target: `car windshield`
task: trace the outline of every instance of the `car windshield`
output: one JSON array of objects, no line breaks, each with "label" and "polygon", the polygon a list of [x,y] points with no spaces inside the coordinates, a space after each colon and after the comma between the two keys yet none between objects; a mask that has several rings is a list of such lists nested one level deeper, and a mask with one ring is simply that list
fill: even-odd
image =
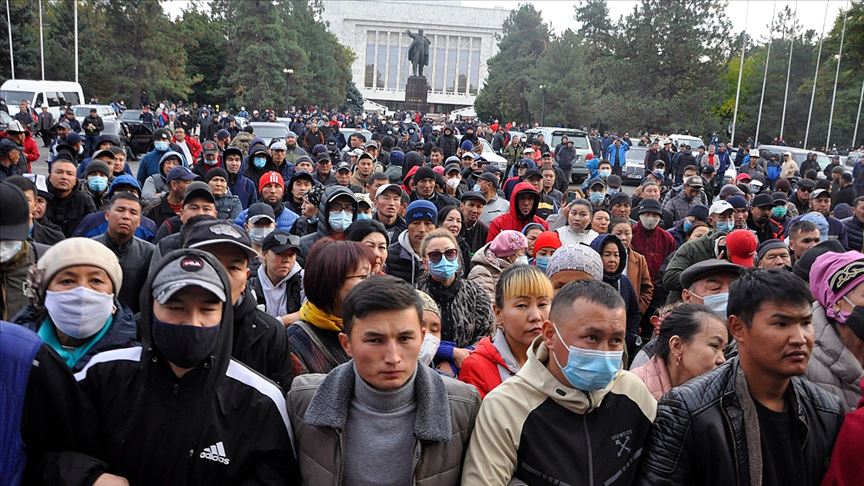
[{"label": "car windshield", "polygon": [[276,138],[284,138],[288,131],[286,126],[254,126],[254,135],[259,137],[271,139]]},{"label": "car windshield", "polygon": [[122,113],[121,118],[122,120],[127,121],[132,120],[136,121],[140,119],[139,118],[141,111],[139,110],[127,110]]},{"label": "car windshield", "polygon": [[4,126],[6,125],[13,120],[12,116],[7,113],[4,111],[0,111],[0,125]]},{"label": "car windshield", "polygon": [[90,109],[86,107],[74,107],[74,112],[76,117],[85,117],[89,115],[89,111]]},{"label": "car windshield", "polygon": [[692,149],[696,149],[700,146],[704,145],[702,141],[698,138],[684,137],[677,137],[677,144],[679,148],[685,145],[689,145]]},{"label": "car windshield", "polygon": [[644,160],[645,154],[648,148],[644,147],[632,147],[627,151],[626,156],[627,160],[633,160],[641,162]]},{"label": "car windshield", "polygon": [[554,149],[556,147],[561,143],[562,137],[566,135],[569,140],[573,142],[574,149],[589,149],[587,138],[584,136],[573,133],[553,132],[552,137],[552,141],[550,147]]},{"label": "car windshield", "polygon": [[831,164],[831,162],[830,158],[826,155],[817,155],[817,159],[816,157],[817,162],[822,170],[824,170],[827,166]]},{"label": "car windshield", "polygon": [[35,92],[19,91],[8,91],[4,90],[0,92],[0,98],[3,98],[6,102],[8,106],[16,106],[20,104],[20,102],[24,100],[32,102]]}]

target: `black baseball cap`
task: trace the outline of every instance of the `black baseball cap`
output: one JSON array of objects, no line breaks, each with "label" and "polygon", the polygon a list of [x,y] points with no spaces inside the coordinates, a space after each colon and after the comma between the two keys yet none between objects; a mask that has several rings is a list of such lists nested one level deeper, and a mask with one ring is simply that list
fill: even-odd
[{"label": "black baseball cap", "polygon": [[484,196],[480,193],[475,191],[467,191],[462,193],[459,198],[462,203],[468,200],[476,200],[481,202],[485,204],[486,201]]},{"label": "black baseball cap", "polygon": [[194,225],[186,236],[184,242],[184,246],[188,248],[199,249],[212,245],[219,244],[228,244],[236,247],[243,251],[250,260],[258,255],[251,246],[251,242],[249,238],[242,229],[230,222],[223,220],[209,220],[199,222]]},{"label": "black baseball cap", "polygon": [[200,181],[193,181],[186,189],[183,201],[183,205],[187,204],[188,201],[196,197],[200,197],[206,199],[215,204],[215,198],[210,187],[207,183]]},{"label": "black baseball cap", "polygon": [[262,251],[273,251],[274,253],[281,254],[289,250],[293,250],[297,253],[300,249],[300,238],[296,235],[290,233],[284,230],[277,230],[272,232],[266,237],[262,243]]},{"label": "black baseball cap", "polygon": [[263,203],[255,203],[250,205],[247,211],[247,217],[246,221],[250,224],[254,224],[263,219],[269,219],[272,224],[276,222],[274,210],[269,204]]}]

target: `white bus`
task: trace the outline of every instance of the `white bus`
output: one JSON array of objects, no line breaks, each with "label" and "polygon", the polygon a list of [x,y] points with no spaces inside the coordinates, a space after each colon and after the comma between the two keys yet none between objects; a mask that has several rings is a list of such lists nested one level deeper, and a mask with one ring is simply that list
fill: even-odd
[{"label": "white bus", "polygon": [[26,100],[31,103],[31,108],[38,113],[42,104],[47,103],[49,110],[54,116],[55,121],[59,118],[61,107],[68,105],[79,105],[85,102],[81,85],[75,82],[63,81],[13,79],[5,81],[0,88],[0,97],[5,100],[10,112],[14,114],[18,111],[18,107],[21,101]]}]

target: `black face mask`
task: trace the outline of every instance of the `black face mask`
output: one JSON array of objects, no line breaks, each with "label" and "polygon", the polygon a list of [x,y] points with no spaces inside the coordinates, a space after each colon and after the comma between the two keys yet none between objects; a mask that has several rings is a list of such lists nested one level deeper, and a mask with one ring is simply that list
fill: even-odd
[{"label": "black face mask", "polygon": [[172,324],[161,321],[154,316],[152,332],[154,343],[164,357],[177,366],[183,368],[193,368],[202,362],[214,349],[218,336],[219,326],[203,327],[181,324]]},{"label": "black face mask", "polygon": [[845,324],[860,340],[864,341],[864,307],[860,306],[854,306],[852,311],[848,318],[846,319]]}]

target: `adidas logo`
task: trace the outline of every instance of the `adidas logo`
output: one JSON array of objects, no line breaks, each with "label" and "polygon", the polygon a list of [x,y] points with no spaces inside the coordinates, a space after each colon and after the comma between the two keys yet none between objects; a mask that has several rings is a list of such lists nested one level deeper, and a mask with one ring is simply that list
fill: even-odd
[{"label": "adidas logo", "polygon": [[203,459],[207,459],[216,462],[220,462],[226,465],[229,465],[231,459],[227,458],[223,443],[222,441],[217,442],[217,443],[206,448],[200,453],[199,457]]}]

